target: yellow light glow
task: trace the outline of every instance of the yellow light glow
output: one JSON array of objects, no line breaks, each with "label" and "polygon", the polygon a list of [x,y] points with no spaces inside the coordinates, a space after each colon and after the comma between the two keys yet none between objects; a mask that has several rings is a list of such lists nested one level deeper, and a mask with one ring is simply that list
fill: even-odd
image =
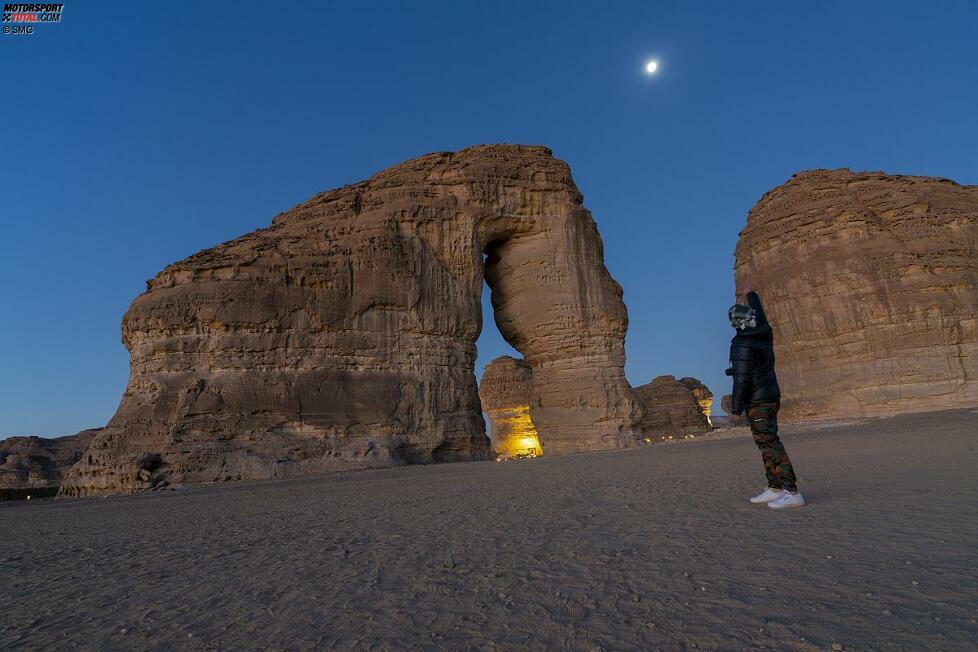
[{"label": "yellow light glow", "polygon": [[709,426],[713,426],[711,418],[711,408],[713,401],[712,396],[708,398],[701,398],[697,401],[703,413],[707,420]]},{"label": "yellow light glow", "polygon": [[529,405],[501,409],[489,410],[492,444],[499,460],[515,458],[532,457],[538,457],[543,455],[543,450],[536,430],[529,413]]}]

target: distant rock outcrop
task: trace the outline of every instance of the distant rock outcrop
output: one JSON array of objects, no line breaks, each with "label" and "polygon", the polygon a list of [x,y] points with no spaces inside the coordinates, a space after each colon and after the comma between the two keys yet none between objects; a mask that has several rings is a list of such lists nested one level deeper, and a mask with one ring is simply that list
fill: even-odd
[{"label": "distant rock outcrop", "polygon": [[83,453],[94,437],[102,429],[96,428],[82,431],[74,435],[55,438],[44,438],[35,436],[13,437],[0,441],[0,497],[18,497],[42,490],[53,491],[57,489],[67,469],[81,459]]},{"label": "distant rock outcrop", "polygon": [[483,410],[489,416],[492,447],[497,459],[519,456],[538,456],[544,454],[538,433],[532,419],[533,381],[531,368],[526,362],[507,356],[500,356],[487,365],[479,384],[480,397]]},{"label": "distant rock outcrop", "polygon": [[707,426],[712,427],[712,407],[714,400],[713,394],[706,385],[697,379],[692,377],[685,377],[680,380],[691,392],[704,417],[706,418]]},{"label": "distant rock outcrop", "polygon": [[533,370],[534,420],[548,454],[629,446],[640,411],[624,376],[624,336],[628,323],[621,288],[606,271],[599,234],[566,165],[544,147],[495,145],[427,155],[382,171],[368,180],[321,194],[275,218],[271,226],[196,254],[161,271],[131,305],[122,322],[123,341],[131,353],[131,378],[115,415],[61,485],[65,496],[137,491],[169,483],[276,477],[401,463],[485,459],[489,452],[474,374],[484,278],[490,287],[497,326]]},{"label": "distant rock outcrop", "polygon": [[686,377],[680,380],[669,374],[654,378],[650,383],[635,388],[634,391],[644,408],[645,413],[640,426],[642,434],[646,436],[671,436],[703,433],[711,428],[710,415],[713,395],[703,383],[694,378]]},{"label": "distant rock outcrop", "polygon": [[841,170],[804,171],[766,194],[750,212],[735,253],[738,285],[748,280],[757,288],[774,329],[783,414],[790,418],[815,418],[873,416],[978,405],[978,186],[962,186],[946,179]]}]

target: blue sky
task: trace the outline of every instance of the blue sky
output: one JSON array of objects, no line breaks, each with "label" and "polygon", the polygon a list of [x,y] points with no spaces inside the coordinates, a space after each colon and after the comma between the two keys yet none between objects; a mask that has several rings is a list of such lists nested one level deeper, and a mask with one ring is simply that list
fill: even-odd
[{"label": "blue sky", "polygon": [[[362,179],[387,166],[428,152],[496,142],[544,144],[569,163],[604,239],[607,267],[623,286],[631,322],[626,345],[628,378],[637,386],[660,374],[694,375],[722,394],[730,330],[724,314],[732,299],[733,250],[747,211],[763,193],[799,170],[833,166],[939,176],[978,185],[978,4],[971,2],[489,2],[87,3],[67,1],[62,24],[41,26],[33,36],[0,34],[2,134],[0,138],[0,434],[62,435],[108,421],[127,382],[128,356],[120,341],[120,320],[129,303],[161,268],[198,250],[268,224],[273,216],[319,191]],[[489,318],[479,344],[480,366],[508,349]],[[651,79],[642,73],[646,59],[658,58],[661,72]]]}]

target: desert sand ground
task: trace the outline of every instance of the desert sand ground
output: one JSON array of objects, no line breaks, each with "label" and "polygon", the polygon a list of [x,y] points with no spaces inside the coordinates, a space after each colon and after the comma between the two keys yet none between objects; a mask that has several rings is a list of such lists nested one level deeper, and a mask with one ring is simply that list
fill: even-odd
[{"label": "desert sand ground", "polygon": [[839,644],[850,650],[974,650],[978,641],[978,413],[967,410],[820,428],[787,426],[782,429],[811,506],[779,513],[745,502],[762,484],[759,457],[748,434],[681,442],[633,450],[501,463],[469,463],[370,471],[296,480],[194,487],[156,494],[83,500],[9,503],[0,506],[0,647],[62,649],[347,649],[816,650]]}]

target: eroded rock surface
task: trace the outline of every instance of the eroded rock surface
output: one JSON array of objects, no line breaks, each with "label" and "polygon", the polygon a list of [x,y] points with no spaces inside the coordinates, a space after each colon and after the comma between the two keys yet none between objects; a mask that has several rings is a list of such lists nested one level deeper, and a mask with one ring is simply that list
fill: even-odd
[{"label": "eroded rock surface", "polygon": [[278,477],[340,469],[417,462],[482,459],[490,454],[474,376],[475,342],[482,328],[480,302],[484,276],[491,288],[497,326],[533,369],[536,425],[548,454],[629,445],[640,410],[623,375],[626,318],[621,289],[605,269],[601,238],[566,165],[542,147],[498,145],[424,156],[386,170],[365,181],[320,194],[275,218],[271,226],[198,253],[161,271],[130,307],[123,320],[123,340],[131,355],[131,378],[116,414],[62,484],[66,496],[142,490],[163,483]]},{"label": "eroded rock surface", "polygon": [[101,429],[89,429],[70,436],[55,438],[44,438],[35,436],[15,437],[0,440],[0,496],[22,490],[41,489],[54,489],[59,486],[66,471],[82,457],[83,452]]},{"label": "eroded rock surface", "polygon": [[739,283],[749,279],[757,288],[773,325],[784,416],[799,418],[873,416],[978,405],[978,186],[962,186],[946,179],[853,172],[843,169],[803,172],[766,194],[751,211],[736,250],[736,276]]},{"label": "eroded rock surface", "polygon": [[712,409],[714,398],[712,393],[706,385],[697,379],[692,377],[685,377],[680,380],[691,392],[704,417],[706,418],[707,426],[713,427],[712,419]]},{"label": "eroded rock surface", "polygon": [[672,436],[701,433],[711,429],[710,414],[713,396],[707,387],[695,378],[687,377],[677,380],[672,374],[655,377],[651,382],[634,389],[636,395],[644,407],[644,416],[641,421],[641,433],[646,436]]},{"label": "eroded rock surface", "polygon": [[501,355],[486,366],[479,384],[479,390],[483,411],[488,415],[493,452],[500,458],[531,455],[538,456],[544,453],[532,417],[533,409],[530,404],[535,404],[531,367],[524,361]]}]

